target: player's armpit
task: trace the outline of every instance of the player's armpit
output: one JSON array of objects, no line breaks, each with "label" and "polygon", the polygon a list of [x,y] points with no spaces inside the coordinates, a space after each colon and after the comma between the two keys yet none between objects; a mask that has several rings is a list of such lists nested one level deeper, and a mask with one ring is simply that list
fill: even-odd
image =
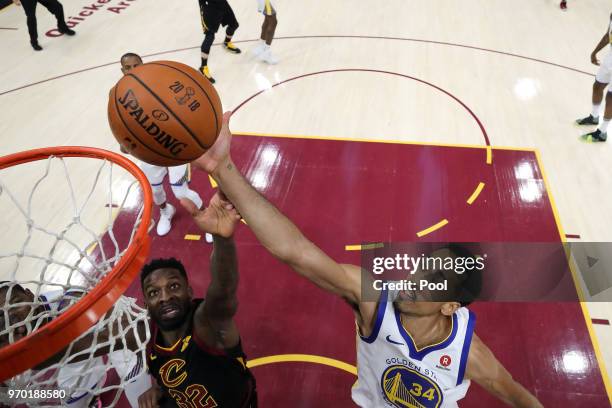
[{"label": "player's armpit", "polygon": [[492,394],[512,407],[521,408],[543,408],[543,405],[526,389],[520,384],[514,380],[510,374],[505,368],[495,357],[489,348],[474,334],[469,352],[465,378],[473,380]]},{"label": "player's armpit", "polygon": [[198,339],[203,342],[207,346],[219,350],[226,350],[237,346],[240,341],[239,331],[233,319],[227,319],[217,320],[204,317],[199,319],[196,312],[196,324],[194,327],[194,331]]}]

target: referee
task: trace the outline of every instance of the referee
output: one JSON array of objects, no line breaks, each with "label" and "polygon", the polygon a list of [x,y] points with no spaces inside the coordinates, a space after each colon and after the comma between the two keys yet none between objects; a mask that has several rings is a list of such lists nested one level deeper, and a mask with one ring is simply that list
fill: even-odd
[{"label": "referee", "polygon": [[227,26],[224,44],[224,48],[233,53],[238,54],[242,51],[234,45],[231,40],[239,24],[232,9],[227,0],[199,0],[202,25],[204,31],[205,37],[201,45],[201,61],[200,72],[212,83],[216,82],[210,73],[207,63],[211,46],[213,43],[216,33],[220,26]]},{"label": "referee", "polygon": [[46,9],[56,17],[58,24],[58,30],[60,33],[72,36],[75,35],[75,31],[71,30],[67,25],[64,18],[63,5],[57,0],[13,0],[13,3],[17,5],[17,6],[22,5],[27,17],[27,24],[30,37],[30,42],[34,50],[39,51],[43,49],[38,42],[37,24],[36,17],[36,9],[37,3],[41,3]]}]

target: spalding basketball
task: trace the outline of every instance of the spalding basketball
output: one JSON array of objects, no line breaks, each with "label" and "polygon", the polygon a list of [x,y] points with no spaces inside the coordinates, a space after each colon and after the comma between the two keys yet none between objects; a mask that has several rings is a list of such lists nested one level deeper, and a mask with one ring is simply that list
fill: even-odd
[{"label": "spalding basketball", "polygon": [[170,61],[157,61],[144,64],[133,69],[119,80],[109,93],[108,118],[112,132],[119,143],[132,155],[148,163],[161,166],[174,166],[191,162],[203,154],[215,141],[220,131],[222,120],[222,108],[220,98],[212,85],[204,76],[194,69],[184,64]]}]

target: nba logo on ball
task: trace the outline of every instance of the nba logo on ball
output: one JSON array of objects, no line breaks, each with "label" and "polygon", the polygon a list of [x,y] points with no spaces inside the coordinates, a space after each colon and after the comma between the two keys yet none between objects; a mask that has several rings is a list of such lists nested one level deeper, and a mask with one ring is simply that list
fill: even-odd
[{"label": "nba logo on ball", "polygon": [[108,107],[108,121],[113,134],[119,143],[131,154],[148,163],[160,166],[175,166],[193,161],[203,154],[215,141],[221,128],[222,118],[222,108],[220,99],[212,84],[196,70],[184,64],[170,61],[155,61],[137,67],[120,79],[110,92]]}]

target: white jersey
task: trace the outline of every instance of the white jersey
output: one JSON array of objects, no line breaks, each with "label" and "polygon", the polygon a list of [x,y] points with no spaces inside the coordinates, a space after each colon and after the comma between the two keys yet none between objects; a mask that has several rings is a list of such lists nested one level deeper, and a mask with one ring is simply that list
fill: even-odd
[{"label": "white jersey", "polygon": [[402,326],[399,313],[395,308],[388,292],[383,290],[378,306],[376,319],[372,333],[368,338],[360,336],[357,355],[358,380],[352,391],[352,397],[355,403],[362,407],[443,408],[457,407],[457,401],[464,397],[470,384],[464,377],[468,354],[474,329],[475,315],[466,308],[460,308],[452,315],[452,329],[450,335],[442,342],[418,350],[410,335]]},{"label": "white jersey", "polygon": [[[94,389],[103,385],[106,378],[106,372],[105,365],[101,357],[97,357],[91,360],[66,364],[62,366],[59,370],[57,379],[59,387],[63,389],[69,389],[78,385],[83,388]],[[39,295],[39,298],[45,306],[50,317],[56,317],[63,309],[77,302],[80,297],[84,295],[84,291],[72,291],[54,290]],[[70,395],[65,404],[70,407],[87,407],[93,395],[84,391]],[[90,373],[83,375],[86,370]]]},{"label": "white jersey", "polygon": [[[84,361],[65,364],[59,369],[57,380],[59,388],[66,389],[77,387],[90,389],[95,392],[105,384],[109,365],[113,367],[120,376],[126,381],[124,391],[132,407],[138,407],[137,398],[151,386],[149,375],[137,377],[144,368],[144,363],[138,354],[126,349],[110,352],[108,356],[110,364],[106,364],[101,356]],[[70,290],[66,292],[62,290],[55,290],[39,295],[39,299],[43,302],[50,316],[57,316],[62,310],[78,301],[86,292]],[[93,393],[79,392],[69,396],[65,403],[68,408],[87,408],[93,397]],[[133,301],[131,298],[121,297],[116,304]]]}]

